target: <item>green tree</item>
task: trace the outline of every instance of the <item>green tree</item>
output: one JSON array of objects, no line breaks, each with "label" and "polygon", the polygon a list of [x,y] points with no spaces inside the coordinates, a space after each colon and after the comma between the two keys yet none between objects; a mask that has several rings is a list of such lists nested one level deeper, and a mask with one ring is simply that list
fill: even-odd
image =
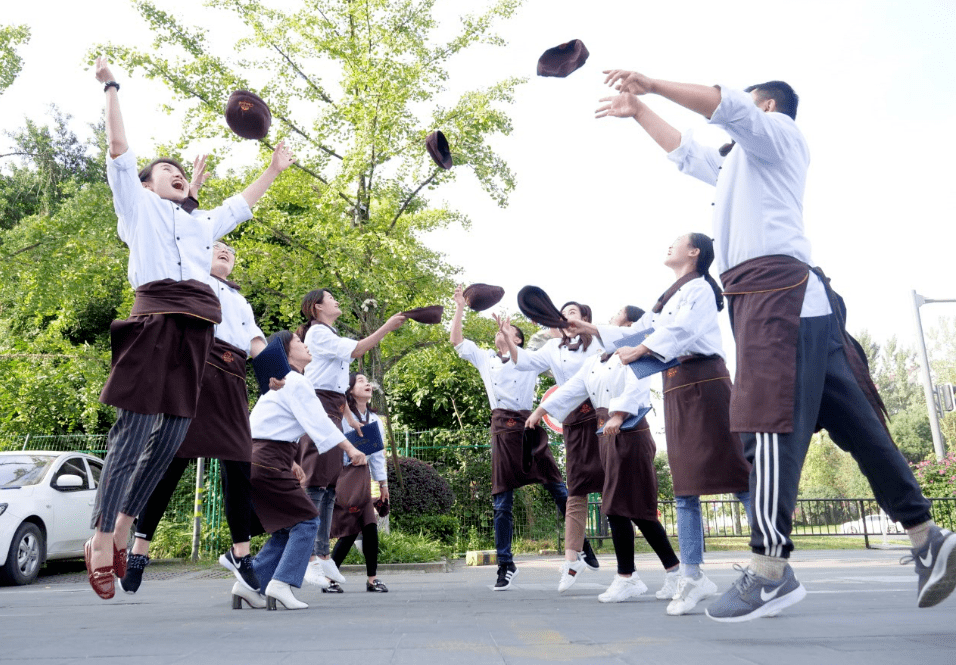
[{"label": "green tree", "polygon": [[[262,143],[265,152],[282,136],[293,140],[299,161],[296,174],[283,176],[257,210],[257,222],[243,225],[232,238],[244,259],[239,273],[264,324],[293,327],[299,322],[298,303],[306,292],[321,285],[333,289],[343,304],[342,328],[356,337],[367,337],[394,311],[445,300],[455,269],[418,241],[420,234],[452,224],[468,224],[466,215],[428,202],[425,193],[463,173],[473,174],[489,196],[503,206],[514,185],[513,174],[487,142],[492,135],[511,133],[510,119],[499,107],[512,101],[519,79],[508,79],[487,88],[451,94],[447,88],[449,59],[475,43],[501,44],[492,25],[513,14],[520,0],[499,0],[478,16],[462,16],[455,36],[438,42],[432,12],[435,0],[306,2],[287,12],[262,3],[215,0],[207,4],[223,13],[223,23],[237,26],[232,52],[212,53],[206,29],[187,26],[152,2],[133,3],[156,37],[148,49],[107,44],[96,48],[128,70],[165,83],[187,115],[182,136],[170,149],[174,153],[197,137],[230,137],[221,115],[231,90],[253,88],[270,105],[276,128]],[[437,343],[442,335],[411,324],[367,355],[359,368],[383,385],[386,372],[406,355]],[[440,127],[451,142],[456,168],[446,171],[433,166],[425,152],[424,137]]]},{"label": "green tree", "polygon": [[15,81],[23,65],[22,59],[17,52],[16,47],[27,44],[31,36],[29,27],[25,25],[7,26],[0,26],[0,95]]}]

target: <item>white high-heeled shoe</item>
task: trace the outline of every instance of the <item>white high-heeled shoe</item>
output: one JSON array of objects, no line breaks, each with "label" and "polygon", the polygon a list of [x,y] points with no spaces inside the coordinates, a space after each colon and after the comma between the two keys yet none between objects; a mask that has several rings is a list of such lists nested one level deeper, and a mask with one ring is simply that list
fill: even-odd
[{"label": "white high-heeled shoe", "polygon": [[266,598],[257,591],[252,591],[245,585],[237,581],[232,588],[232,595],[233,609],[242,609],[242,603],[243,599],[252,609],[262,609],[266,607]]},{"label": "white high-heeled shoe", "polygon": [[273,579],[267,585],[265,592],[267,610],[277,610],[277,601],[282,604],[284,608],[288,610],[307,609],[309,604],[296,599],[289,584]]}]

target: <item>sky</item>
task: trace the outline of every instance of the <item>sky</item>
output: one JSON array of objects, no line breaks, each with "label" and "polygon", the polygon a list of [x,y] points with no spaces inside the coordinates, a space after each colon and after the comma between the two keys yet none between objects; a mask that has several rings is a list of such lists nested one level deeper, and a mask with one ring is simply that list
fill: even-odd
[{"label": "sky", "polygon": [[[849,304],[848,328],[855,334],[866,328],[878,342],[894,335],[909,344],[915,340],[912,290],[932,299],[956,299],[956,272],[953,268],[953,201],[956,185],[956,7],[951,0],[764,2],[669,2],[528,0],[515,17],[498,27],[507,47],[474,47],[450,63],[449,96],[511,76],[529,76],[509,108],[515,131],[509,136],[494,136],[491,142],[518,176],[507,208],[500,208],[485,195],[468,169],[428,195],[470,216],[471,230],[452,229],[429,234],[424,241],[462,269],[461,281],[499,284],[507,290],[503,306],[516,311],[515,294],[526,283],[543,287],[557,303],[573,299],[592,305],[597,321],[604,321],[626,303],[649,308],[674,277],[661,263],[672,240],[689,231],[711,232],[711,187],[682,175],[633,120],[593,118],[600,99],[608,94],[602,69],[635,69],[655,78],[742,88],[771,78],[787,80],[802,97],[797,119],[812,153],[804,207],[805,230],[813,246],[813,257]],[[74,116],[73,130],[80,132],[100,117],[104,96],[84,58],[94,43],[148,44],[149,32],[126,1],[105,0],[93,6],[36,0],[5,6],[2,24],[27,23],[34,32],[19,79],[0,98],[0,131],[21,127],[25,118],[42,119],[51,102]],[[130,142],[142,156],[155,144],[176,138],[177,121],[158,110],[167,95],[160,85],[117,71]],[[586,66],[564,79],[534,77],[537,58],[545,49],[573,38],[584,40],[591,54]],[[672,125],[716,146],[727,138],[702,118],[661,98],[644,99]],[[159,4],[209,27],[213,45],[230,43],[229,26],[209,22],[210,12],[198,5],[160,0]],[[457,13],[483,7],[482,0],[439,0],[436,12],[442,34],[453,34]],[[924,327],[929,329],[940,316],[956,316],[956,303],[923,306]],[[254,145],[237,148],[237,159],[254,159]],[[730,334],[724,315],[724,345],[732,359]],[[0,135],[0,154],[10,142]]]}]

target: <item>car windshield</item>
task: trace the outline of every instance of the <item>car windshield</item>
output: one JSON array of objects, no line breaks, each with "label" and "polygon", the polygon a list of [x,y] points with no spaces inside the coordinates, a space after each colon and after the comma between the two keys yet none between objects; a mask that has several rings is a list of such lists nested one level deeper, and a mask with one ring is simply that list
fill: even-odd
[{"label": "car windshield", "polygon": [[13,488],[37,484],[43,477],[46,471],[53,462],[55,457],[49,456],[24,454],[12,456],[0,456],[0,488]]}]

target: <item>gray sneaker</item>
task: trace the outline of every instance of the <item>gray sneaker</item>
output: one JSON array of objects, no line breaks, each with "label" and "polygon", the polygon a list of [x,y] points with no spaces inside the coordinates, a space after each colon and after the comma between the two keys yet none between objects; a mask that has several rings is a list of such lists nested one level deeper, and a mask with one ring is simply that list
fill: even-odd
[{"label": "gray sneaker", "polygon": [[931,530],[926,544],[919,551],[913,550],[911,555],[901,559],[901,564],[915,562],[915,571],[918,577],[918,607],[924,608],[933,606],[941,602],[951,594],[956,586],[956,533],[934,526]]},{"label": "gray sneaker", "polygon": [[721,622],[743,622],[766,616],[774,616],[782,610],[802,600],[806,594],[805,588],[796,580],[791,567],[787,565],[781,580],[772,580],[758,575],[750,569],[735,565],[735,569],[741,572],[741,577],[736,580],[731,588],[707,608],[705,612],[709,618]]}]

